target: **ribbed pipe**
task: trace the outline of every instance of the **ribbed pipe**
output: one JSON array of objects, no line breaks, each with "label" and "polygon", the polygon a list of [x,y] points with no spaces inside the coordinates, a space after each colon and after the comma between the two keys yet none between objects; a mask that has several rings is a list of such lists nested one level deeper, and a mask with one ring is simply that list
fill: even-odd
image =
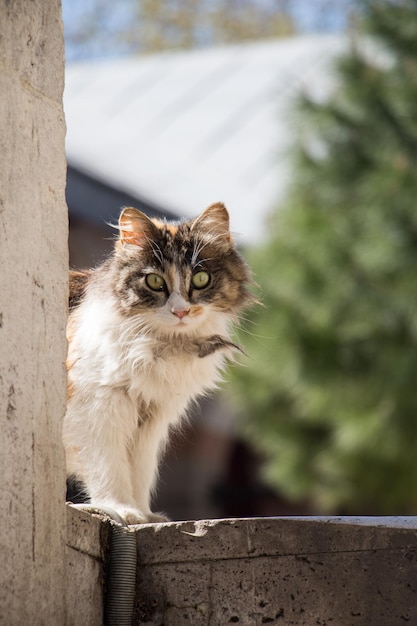
[{"label": "ribbed pipe", "polygon": [[106,594],[105,620],[106,626],[131,626],[133,617],[136,589],[137,550],[135,533],[122,526],[112,524],[110,544],[110,555],[107,575]]},{"label": "ribbed pipe", "polygon": [[110,508],[104,507],[96,508],[86,504],[77,504],[70,506],[92,513],[105,514],[111,518],[110,551],[106,576],[106,598],[104,619],[106,626],[131,626],[133,618],[136,590],[137,549],[135,532],[130,530],[125,522],[118,513]]}]

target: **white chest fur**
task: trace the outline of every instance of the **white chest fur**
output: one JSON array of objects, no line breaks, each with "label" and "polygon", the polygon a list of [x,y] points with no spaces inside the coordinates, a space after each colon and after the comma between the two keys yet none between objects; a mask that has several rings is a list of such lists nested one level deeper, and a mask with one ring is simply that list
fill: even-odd
[{"label": "white chest fur", "polygon": [[[201,358],[195,345],[196,339],[173,335],[170,339],[152,336],[149,332],[145,332],[138,319],[121,320],[113,307],[104,308],[93,301],[86,301],[77,313],[69,349],[69,386],[74,391],[69,401],[64,427],[64,441],[67,453],[67,464],[69,473],[83,474],[86,461],[79,462],[82,455],[91,456],[92,441],[102,441],[104,445],[130,448],[138,430],[150,430],[149,421],[153,423],[153,436],[161,446],[166,438],[169,426],[177,423],[185,414],[192,400],[214,388],[219,380],[225,357],[221,350]],[[224,324],[221,318],[217,325],[212,322],[206,325],[209,332],[224,332]],[[147,442],[153,449],[156,442]]]},{"label": "white chest fur", "polygon": [[[116,312],[110,308],[104,310],[93,301],[80,310],[74,334],[71,339],[68,361],[73,364],[69,373],[70,380],[80,391],[95,388],[123,389],[135,403],[139,397],[146,403],[156,402],[161,405],[166,403],[174,415],[179,410],[175,407],[185,407],[189,400],[214,387],[224,362],[224,353],[219,351],[203,358],[199,356],[197,347],[194,351],[194,340],[183,336],[162,337],[154,336],[141,327],[140,320],[132,319],[121,322]],[[204,329],[208,334],[225,333],[225,322],[220,317],[215,324],[211,320]]]}]

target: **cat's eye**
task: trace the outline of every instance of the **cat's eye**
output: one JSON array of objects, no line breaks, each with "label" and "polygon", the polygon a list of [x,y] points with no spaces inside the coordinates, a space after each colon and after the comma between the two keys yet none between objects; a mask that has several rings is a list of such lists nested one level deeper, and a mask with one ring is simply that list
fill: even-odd
[{"label": "cat's eye", "polygon": [[151,273],[146,275],[145,280],[146,283],[149,288],[155,291],[161,291],[165,289],[165,281],[160,275],[153,273]]},{"label": "cat's eye", "polygon": [[210,276],[208,272],[204,271],[200,271],[195,273],[192,277],[192,284],[194,288],[198,289],[202,289],[206,287],[209,283],[210,281]]}]

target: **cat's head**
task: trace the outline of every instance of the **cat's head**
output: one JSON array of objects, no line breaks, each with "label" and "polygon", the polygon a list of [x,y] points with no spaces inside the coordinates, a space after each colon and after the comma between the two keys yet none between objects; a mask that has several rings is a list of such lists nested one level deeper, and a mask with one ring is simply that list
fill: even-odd
[{"label": "cat's head", "polygon": [[133,208],[124,208],[119,219],[119,239],[116,245],[113,288],[121,308],[128,316],[140,314],[149,329],[164,334],[185,334],[193,335],[220,332],[231,318],[236,318],[239,311],[253,299],[247,288],[250,278],[248,267],[236,249],[229,228],[229,216],[224,204],[217,203],[209,206],[199,217],[189,221],[168,222],[151,219],[141,212]]}]

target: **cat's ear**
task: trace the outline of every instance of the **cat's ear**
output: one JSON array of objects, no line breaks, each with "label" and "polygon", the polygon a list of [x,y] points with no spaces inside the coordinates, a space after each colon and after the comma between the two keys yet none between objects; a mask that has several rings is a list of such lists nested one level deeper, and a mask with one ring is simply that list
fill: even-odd
[{"label": "cat's ear", "polygon": [[150,218],[140,211],[131,207],[127,207],[122,210],[119,219],[119,241],[123,244],[129,244],[138,246],[144,248],[154,239],[157,228]]},{"label": "cat's ear", "polygon": [[217,241],[229,244],[230,245],[232,242],[229,226],[229,214],[224,204],[219,202],[212,204],[199,216],[194,220],[190,230],[201,230],[213,236]]}]

